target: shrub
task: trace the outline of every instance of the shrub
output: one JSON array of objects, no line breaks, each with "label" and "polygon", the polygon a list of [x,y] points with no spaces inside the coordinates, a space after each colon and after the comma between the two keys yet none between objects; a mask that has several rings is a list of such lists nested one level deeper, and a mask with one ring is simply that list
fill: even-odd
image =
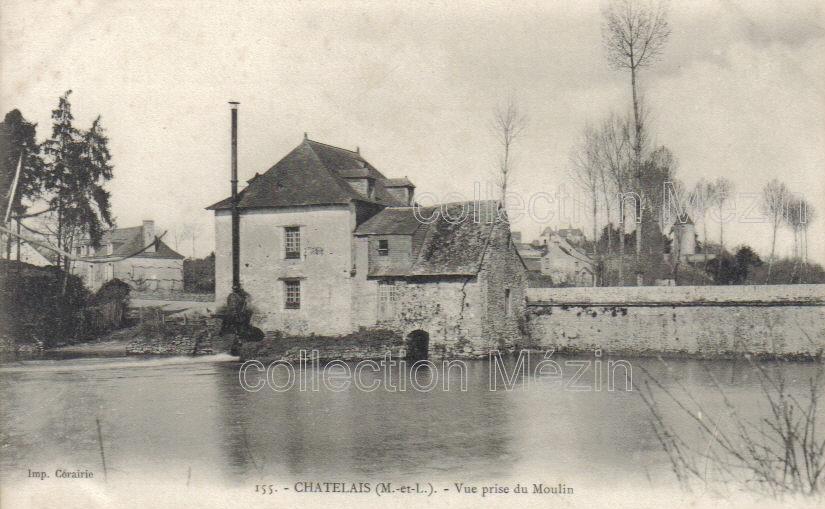
[{"label": "shrub", "polygon": [[199,293],[214,293],[215,289],[215,255],[213,253],[202,259],[188,259],[183,261],[184,281],[184,289],[186,292]]},{"label": "shrub", "polygon": [[39,340],[47,347],[76,338],[84,333],[84,325],[83,313],[90,296],[80,277],[70,275],[55,267],[37,267],[24,263],[3,261],[0,265],[0,333],[9,335],[19,343],[33,343]]},{"label": "shrub", "polygon": [[128,307],[131,288],[128,284],[118,279],[113,279],[108,281],[91,297],[85,314],[88,334],[98,334],[123,327],[125,323],[126,311]]}]

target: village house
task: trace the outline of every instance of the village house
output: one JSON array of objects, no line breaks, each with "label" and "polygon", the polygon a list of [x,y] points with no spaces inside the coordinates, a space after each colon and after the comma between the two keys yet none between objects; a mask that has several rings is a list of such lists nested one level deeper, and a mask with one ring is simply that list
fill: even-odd
[{"label": "village house", "polygon": [[[415,208],[413,184],[406,178],[387,178],[362,157],[359,151],[351,151],[306,139],[269,170],[252,178],[239,194],[240,226],[240,281],[252,304],[254,324],[266,332],[280,331],[289,335],[344,335],[363,329],[376,328],[396,330],[427,355],[482,354],[492,349],[510,347],[518,340],[525,303],[526,269],[512,241],[508,225],[495,201],[470,202]],[[232,287],[231,238],[231,197],[207,207],[215,212],[216,302],[224,302]]]},{"label": "village house", "polygon": [[154,221],[145,219],[141,226],[113,229],[105,233],[99,248],[94,248],[87,239],[80,242],[74,247],[74,254],[81,259],[74,261],[71,266],[72,273],[82,278],[87,287],[95,291],[107,281],[116,278],[128,283],[133,289],[140,291],[166,292],[181,291],[183,287],[183,256],[176,252],[156,236]]},{"label": "village house", "polygon": [[594,262],[579,246],[585,239],[580,229],[565,229],[558,232],[549,227],[544,229],[538,239],[530,243],[520,242],[520,233],[516,234],[519,240],[516,244],[519,252],[531,274],[550,277],[549,281],[538,277],[531,277],[531,286],[593,286],[595,278]]},{"label": "village house", "polygon": [[[570,228],[560,228],[554,233],[566,240],[575,247],[581,249],[586,239],[584,234],[581,229],[569,227]],[[543,235],[551,233],[553,231],[547,232],[545,228]]]}]

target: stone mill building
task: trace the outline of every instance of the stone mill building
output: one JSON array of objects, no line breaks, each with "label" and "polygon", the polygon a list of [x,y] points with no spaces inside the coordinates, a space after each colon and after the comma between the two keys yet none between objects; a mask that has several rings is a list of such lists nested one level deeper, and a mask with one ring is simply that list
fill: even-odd
[{"label": "stone mill building", "polygon": [[[406,178],[387,178],[356,152],[306,139],[265,173],[253,177],[239,194],[240,226],[240,279],[254,310],[254,323],[265,332],[280,331],[289,336],[342,335],[373,328],[395,330],[430,355],[482,355],[491,349],[512,347],[522,333],[525,302],[526,269],[514,245],[505,216],[495,201],[459,202],[421,208],[414,201],[415,186]],[[224,302],[231,289],[231,199],[225,199],[209,207],[215,214],[216,302]]]}]

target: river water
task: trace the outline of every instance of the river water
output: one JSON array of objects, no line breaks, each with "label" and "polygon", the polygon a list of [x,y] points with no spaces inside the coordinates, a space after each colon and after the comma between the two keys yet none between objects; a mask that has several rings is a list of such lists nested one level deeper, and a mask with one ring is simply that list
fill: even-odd
[{"label": "river water", "polygon": [[[430,370],[361,371],[363,385],[379,385],[370,392],[352,386],[339,391],[322,384],[316,392],[311,387],[317,368],[296,366],[292,388],[278,393],[267,386],[254,393],[241,388],[238,362],[232,357],[222,355],[196,358],[96,358],[8,362],[0,365],[0,485],[42,486],[29,471],[54,473],[56,469],[93,472],[96,483],[106,477],[111,484],[135,479],[184,486],[233,486],[251,490],[253,484],[264,483],[295,487],[294,481],[390,481],[432,483],[445,489],[454,481],[480,482],[514,481],[567,486],[581,491],[629,487],[676,486],[669,462],[650,427],[650,413],[636,391],[625,391],[625,379],[619,375],[614,391],[608,391],[604,363],[598,380],[593,358],[557,358],[564,382],[531,373],[538,358],[527,364],[527,375],[510,390],[502,385],[491,391],[490,374],[497,365],[488,361],[472,361],[446,375],[439,366]],[[768,413],[754,366],[745,361],[662,361],[654,359],[629,359],[634,384],[643,385],[649,373],[670,388],[690,391],[712,418],[724,420],[729,414],[718,387],[743,414],[755,420]],[[770,372],[783,374],[791,391],[801,394],[818,365],[811,363],[765,364]],[[437,376],[437,388],[427,392],[410,387],[399,391],[401,379],[425,385]],[[687,426],[675,405],[663,402],[663,412],[679,426]],[[291,381],[286,368],[273,370],[273,383],[284,386]],[[581,362],[590,362],[575,385],[580,391],[565,386],[582,366]],[[510,359],[502,367],[508,374],[516,367]],[[259,380],[254,370],[248,372],[247,382]],[[307,391],[298,386],[301,376],[308,381]],[[444,390],[443,380],[450,380],[450,390]]]}]

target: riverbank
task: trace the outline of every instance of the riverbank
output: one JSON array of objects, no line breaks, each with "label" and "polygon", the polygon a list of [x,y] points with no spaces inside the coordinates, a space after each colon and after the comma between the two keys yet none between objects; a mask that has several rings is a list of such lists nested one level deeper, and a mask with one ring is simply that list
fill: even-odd
[{"label": "riverbank", "polygon": [[220,335],[220,320],[209,317],[201,317],[184,321],[172,321],[144,322],[108,333],[96,340],[84,341],[46,349],[31,348],[11,350],[8,355],[25,358],[33,357],[62,358],[143,356],[178,356],[211,355],[229,351],[235,339],[233,335]]},{"label": "riverbank", "polygon": [[388,354],[392,357],[399,357],[404,348],[404,341],[400,334],[389,330],[376,329],[360,331],[344,336],[326,336],[284,337],[280,335],[272,335],[260,341],[243,343],[240,349],[240,357],[242,361],[253,359],[263,362],[270,362],[276,360],[284,360],[295,362],[310,358],[311,354],[323,363],[333,360],[354,361],[383,358]]}]

